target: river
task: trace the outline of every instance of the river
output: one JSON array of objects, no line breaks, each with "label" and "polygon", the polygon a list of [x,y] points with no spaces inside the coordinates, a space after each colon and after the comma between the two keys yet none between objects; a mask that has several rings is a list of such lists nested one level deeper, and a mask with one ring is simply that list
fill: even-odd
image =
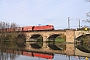
[{"label": "river", "polygon": [[0,43],[0,60],[84,60],[89,59],[90,55],[90,53],[89,49],[88,49],[84,47],[79,43],[80,44],[67,43],[63,43],[49,42],[50,43],[42,42],[29,42],[21,43],[17,43],[3,42],[5,43]]}]

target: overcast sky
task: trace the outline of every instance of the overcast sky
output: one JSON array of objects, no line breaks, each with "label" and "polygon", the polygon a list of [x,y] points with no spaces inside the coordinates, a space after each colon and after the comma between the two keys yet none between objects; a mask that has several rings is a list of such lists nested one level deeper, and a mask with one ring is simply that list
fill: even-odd
[{"label": "overcast sky", "polygon": [[[83,20],[87,18],[86,15],[86,13],[90,11],[90,2],[87,2],[83,0],[0,0],[0,21],[8,22],[12,23],[10,22],[14,22],[20,25],[21,26],[33,25],[37,25],[41,24],[42,25],[46,25],[50,24],[54,25],[56,29],[67,28],[68,28],[68,17],[70,17],[70,27],[73,28],[77,28],[78,26],[78,19]],[[88,25],[90,24],[87,23],[83,23],[81,20],[81,26]]]}]

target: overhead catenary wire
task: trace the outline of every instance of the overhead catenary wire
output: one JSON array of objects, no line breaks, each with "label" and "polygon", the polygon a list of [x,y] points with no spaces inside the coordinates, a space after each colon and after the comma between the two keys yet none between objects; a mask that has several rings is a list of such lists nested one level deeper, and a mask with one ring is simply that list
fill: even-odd
[{"label": "overhead catenary wire", "polygon": [[[3,14],[6,13],[4,14],[9,14],[13,12],[13,13],[16,12],[20,12],[18,13],[23,12],[27,10],[34,9],[41,8],[49,6],[53,4],[60,3],[60,2],[59,2],[55,0],[55,1],[44,3],[43,6],[41,6],[42,4],[38,6],[35,5],[41,3],[39,2],[37,3],[26,6],[12,10],[8,11],[5,12],[4,10],[4,13],[1,13]],[[67,2],[68,1],[64,1],[62,2],[61,3]],[[41,2],[45,2],[46,1],[41,1]],[[28,7],[29,6],[31,7]]]},{"label": "overhead catenary wire", "polygon": [[2,1],[2,0],[0,2],[0,4],[5,4],[11,1],[12,0],[10,0],[3,2]]},{"label": "overhead catenary wire", "polygon": [[[24,1],[24,0],[18,0],[18,1],[9,4],[6,4],[7,3],[11,2],[11,0],[8,1],[4,3],[0,3],[1,6],[0,6],[1,9],[2,7],[5,8],[6,6],[12,5]],[[6,5],[4,5],[5,3]],[[4,6],[3,5],[4,5]]]},{"label": "overhead catenary wire", "polygon": [[[28,6],[25,6],[25,8],[21,7],[21,9],[20,8],[17,8],[16,10],[13,11],[17,11],[17,9],[18,9],[18,11],[20,10],[20,11],[22,10],[22,11],[25,10],[25,8],[28,8],[28,9],[38,8],[39,6],[35,6],[37,3],[30,5],[32,7],[28,8]],[[51,2],[48,3],[44,3],[47,4],[47,5],[50,4]],[[38,4],[41,3],[40,1]],[[53,2],[55,2],[54,0]],[[44,2],[44,1],[43,1]],[[40,5],[41,6],[41,5]],[[11,11],[10,12],[11,12]]]}]

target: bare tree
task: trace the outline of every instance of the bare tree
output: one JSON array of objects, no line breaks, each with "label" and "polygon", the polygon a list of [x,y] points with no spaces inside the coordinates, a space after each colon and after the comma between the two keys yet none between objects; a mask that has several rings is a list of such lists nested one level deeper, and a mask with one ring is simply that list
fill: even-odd
[{"label": "bare tree", "polygon": [[13,22],[12,24],[11,22],[11,28],[13,28],[17,27],[17,24]]},{"label": "bare tree", "polygon": [[85,20],[83,20],[83,22],[87,22],[90,23],[90,12],[88,12],[87,14],[86,12],[87,19]]},{"label": "bare tree", "polygon": [[4,29],[5,28],[5,24],[7,23],[3,22],[3,24],[2,28]]},{"label": "bare tree", "polygon": [[90,17],[90,12],[86,13],[86,16],[89,17]]},{"label": "bare tree", "polygon": [[1,21],[0,24],[0,29],[9,28],[14,28],[19,26],[15,23],[14,22],[12,23],[11,24],[7,22],[8,23],[4,22]]},{"label": "bare tree", "polygon": [[0,22],[0,29],[2,29],[2,22]]},{"label": "bare tree", "polygon": [[10,24],[8,22],[7,24],[7,28],[10,28]]}]

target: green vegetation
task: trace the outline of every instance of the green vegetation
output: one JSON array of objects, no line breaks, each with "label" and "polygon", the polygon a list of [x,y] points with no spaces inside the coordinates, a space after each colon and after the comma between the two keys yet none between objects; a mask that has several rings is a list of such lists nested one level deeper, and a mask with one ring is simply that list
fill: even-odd
[{"label": "green vegetation", "polygon": [[55,39],[55,42],[66,42],[66,36],[63,34],[59,36]]},{"label": "green vegetation", "polygon": [[55,42],[65,42],[66,40],[62,38],[57,38],[56,37]]},{"label": "green vegetation", "polygon": [[37,42],[43,42],[43,37],[41,36],[39,36]]},{"label": "green vegetation", "polygon": [[[18,49],[22,48],[22,50],[25,46],[25,42],[24,38],[26,37],[22,36],[22,33],[21,35],[17,33],[6,33],[8,34],[4,34],[0,35],[0,44],[4,44],[3,47],[4,45],[7,49],[8,46],[8,48],[13,49],[18,48]],[[18,35],[19,35],[19,36],[18,37]],[[21,39],[21,37],[22,37],[22,38]]]},{"label": "green vegetation", "polygon": [[10,34],[6,33],[8,34],[4,33],[6,34],[1,34],[0,37],[0,41],[5,42],[7,41],[10,42],[16,41],[17,37],[17,34],[15,33],[8,33]]},{"label": "green vegetation", "polygon": [[4,42],[8,41],[11,42],[16,41],[17,37],[17,34],[19,33],[15,33],[9,32],[12,30],[7,30],[9,31],[8,33],[6,28],[14,28],[14,29],[19,26],[15,23],[2,22],[1,20],[0,25],[0,42]]},{"label": "green vegetation", "polygon": [[0,35],[0,42],[3,43],[7,44],[7,48],[9,46],[11,46],[11,48],[15,48],[16,46],[19,47],[24,47],[25,45],[24,44],[26,40],[26,36],[25,38],[24,34],[12,33],[8,33],[6,34],[7,33]]}]

